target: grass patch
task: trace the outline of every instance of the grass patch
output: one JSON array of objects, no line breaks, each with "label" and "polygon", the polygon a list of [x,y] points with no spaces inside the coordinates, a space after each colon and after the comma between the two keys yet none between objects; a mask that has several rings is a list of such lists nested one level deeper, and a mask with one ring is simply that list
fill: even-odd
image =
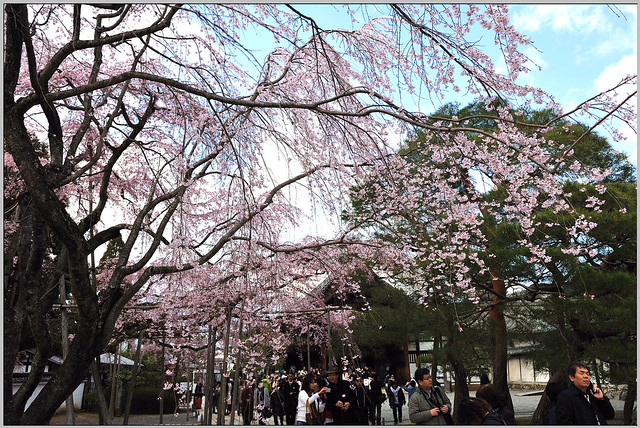
[{"label": "grass patch", "polygon": [[532,418],[530,417],[515,417],[516,425],[531,425],[531,422]]}]

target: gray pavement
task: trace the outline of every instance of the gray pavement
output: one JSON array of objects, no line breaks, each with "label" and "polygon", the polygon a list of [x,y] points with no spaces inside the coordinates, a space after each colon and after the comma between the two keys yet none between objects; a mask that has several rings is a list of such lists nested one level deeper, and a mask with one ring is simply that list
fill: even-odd
[{"label": "gray pavement", "polygon": [[[511,390],[512,399],[516,418],[530,418],[537,407],[538,403],[541,398],[541,391],[537,392],[527,391]],[[193,414],[179,413],[177,417],[170,414],[163,415],[163,421],[162,425],[202,425]],[[152,426],[161,425],[159,421],[159,415],[131,415],[128,425],[135,426]],[[81,426],[87,426],[98,425],[98,418],[97,414],[81,412],[76,413],[76,425]],[[615,419],[607,422],[611,425],[622,425],[622,417],[624,402],[617,399],[610,399],[616,413]],[[383,425],[393,425],[393,417],[391,409],[386,402],[382,406],[382,413]],[[50,425],[69,425],[66,419],[66,415],[62,414],[54,417],[51,421]],[[406,405],[403,408],[403,421],[400,425],[411,425],[408,416],[408,409]],[[114,421],[114,425],[122,425],[123,417],[116,417]],[[234,425],[242,425],[242,418],[236,415]],[[453,403],[454,400],[454,394],[447,392],[448,396]],[[227,415],[225,424],[230,426],[230,417]],[[273,419],[268,420],[269,425],[273,425]],[[253,421],[252,425],[258,425],[257,421]],[[475,392],[471,392],[471,396],[475,395]],[[214,414],[214,419],[218,415]]]}]

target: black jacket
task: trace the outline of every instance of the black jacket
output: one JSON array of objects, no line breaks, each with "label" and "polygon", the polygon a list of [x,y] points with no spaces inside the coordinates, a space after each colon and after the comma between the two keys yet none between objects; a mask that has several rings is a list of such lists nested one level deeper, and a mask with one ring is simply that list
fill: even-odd
[{"label": "black jacket", "polygon": [[[326,400],[325,409],[332,413],[334,424],[339,425],[348,425],[352,424],[353,410],[356,404],[355,401],[355,386],[352,390],[350,383],[339,378],[336,384],[329,383],[328,388],[330,389],[326,395]],[[346,402],[350,403],[348,410],[344,410],[335,406],[338,401]]]},{"label": "black jacket", "polygon": [[382,390],[383,386],[384,388],[384,384],[380,379],[375,379],[370,382],[369,388],[371,399],[375,405],[378,405],[385,401],[386,397]]},{"label": "black jacket", "polygon": [[279,384],[280,393],[284,400],[285,409],[285,413],[295,414],[297,408],[298,400],[298,396],[300,389],[300,385],[296,380],[289,382],[286,378],[281,381],[280,386]]},{"label": "black jacket", "polygon": [[507,425],[503,417],[499,413],[494,410],[492,410],[485,416],[481,424],[484,425]]},{"label": "black jacket", "polygon": [[606,395],[602,400],[595,398],[590,392],[588,402],[583,393],[575,385],[570,384],[569,388],[563,391],[558,395],[556,409],[556,420],[559,425],[597,425],[599,420],[601,425],[607,425],[606,419],[612,419],[615,415],[615,411]]}]

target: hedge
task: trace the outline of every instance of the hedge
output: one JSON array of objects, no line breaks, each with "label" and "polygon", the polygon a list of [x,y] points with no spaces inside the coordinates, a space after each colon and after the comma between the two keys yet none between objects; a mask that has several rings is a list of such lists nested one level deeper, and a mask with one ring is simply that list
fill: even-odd
[{"label": "hedge", "polygon": [[[131,405],[130,414],[158,414],[160,400],[158,399],[159,393],[157,387],[142,387],[134,389]],[[170,391],[163,391],[164,414],[173,413],[176,406],[176,401],[174,393],[171,389]],[[97,392],[95,391],[87,394],[85,406],[85,410],[95,412],[99,411]],[[127,392],[125,388],[122,393],[121,402],[121,409],[125,410]],[[108,403],[109,395],[109,389],[107,387],[105,394]]]}]

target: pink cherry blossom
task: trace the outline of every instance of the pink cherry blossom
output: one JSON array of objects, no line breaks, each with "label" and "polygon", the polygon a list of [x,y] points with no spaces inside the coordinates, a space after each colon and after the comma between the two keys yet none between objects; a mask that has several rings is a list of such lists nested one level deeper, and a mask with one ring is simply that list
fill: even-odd
[{"label": "pink cherry blossom", "polygon": [[[541,89],[519,84],[517,78],[535,66],[524,53],[533,42],[509,23],[507,5],[377,4],[375,13],[353,13],[351,4],[336,8],[352,19],[370,15],[350,28],[321,28],[294,7],[277,4],[222,4],[168,5],[8,4],[5,10],[5,225],[6,293],[17,298],[5,322],[6,331],[23,331],[23,325],[44,325],[51,309],[27,299],[26,295],[46,295],[62,276],[72,296],[80,325],[73,335],[72,357],[63,363],[55,382],[80,382],[75,374],[104,350],[125,325],[151,325],[144,342],[147,350],[164,350],[168,360],[207,362],[200,351],[213,341],[224,348],[223,375],[228,377],[236,357],[242,356],[248,374],[285,355],[287,342],[301,337],[325,346],[335,330],[348,340],[353,307],[328,307],[321,288],[327,286],[337,302],[361,293],[353,272],[403,272],[421,297],[434,293],[476,301],[470,271],[487,272],[480,255],[488,242],[482,227],[488,216],[516,224],[531,263],[542,264],[549,259],[545,248],[534,245],[531,238],[540,228],[533,215],[542,208],[574,219],[563,225],[575,237],[587,236],[596,225],[569,205],[557,169],[566,166],[585,183],[598,185],[610,171],[588,168],[574,158],[580,136],[561,150],[549,150],[548,125],[522,132],[519,111],[531,104],[554,109],[566,121],[585,113],[600,126],[611,126],[613,117],[635,127],[634,75],[560,113],[560,106]],[[496,114],[492,131],[470,127],[473,117],[435,118],[416,110],[460,91],[470,94]],[[19,399],[4,411],[7,423],[33,425],[47,423],[68,390],[49,382],[27,410]],[[397,153],[418,129],[433,162],[416,163]],[[470,35],[473,28],[500,48],[507,73],[497,73],[495,62]],[[375,235],[376,230],[393,230],[397,219],[416,222],[415,233],[396,233],[394,244]],[[375,208],[365,220],[354,217],[351,197],[371,197]],[[507,194],[503,204],[484,202],[483,191],[500,187]],[[48,352],[52,335],[37,329],[37,349]],[[562,251],[577,255],[589,254],[578,238]],[[435,287],[425,283],[423,276],[439,279]],[[25,388],[36,389],[37,371]],[[596,211],[601,203],[593,197],[588,208]],[[109,243],[114,251],[101,258]],[[346,344],[357,355],[357,343]],[[82,360],[83,367],[66,367]],[[311,223],[315,231],[301,231]]]}]

